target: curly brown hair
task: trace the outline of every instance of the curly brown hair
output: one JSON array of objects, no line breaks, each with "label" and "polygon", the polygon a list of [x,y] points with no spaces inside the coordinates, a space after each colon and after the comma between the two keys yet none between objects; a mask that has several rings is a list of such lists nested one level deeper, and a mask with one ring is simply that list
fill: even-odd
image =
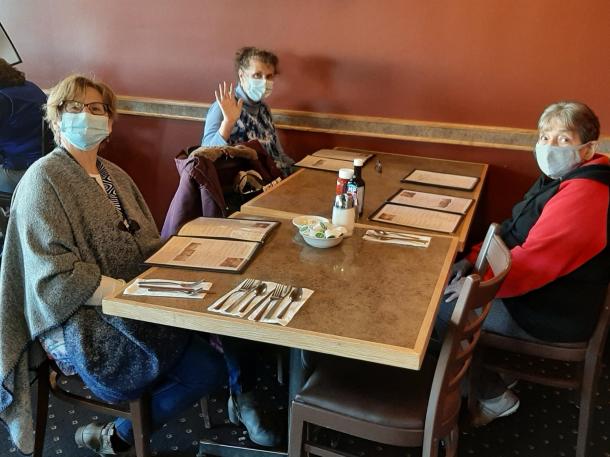
[{"label": "curly brown hair", "polygon": [[240,69],[244,70],[248,68],[252,59],[256,59],[259,60],[265,64],[273,66],[274,74],[278,74],[278,69],[279,59],[275,54],[267,50],[254,47],[242,47],[236,52],[235,59],[235,70],[238,81],[239,79],[239,71]]},{"label": "curly brown hair", "polygon": [[26,80],[24,73],[18,70],[11,65],[4,59],[0,58],[0,88],[10,87],[24,85]]}]

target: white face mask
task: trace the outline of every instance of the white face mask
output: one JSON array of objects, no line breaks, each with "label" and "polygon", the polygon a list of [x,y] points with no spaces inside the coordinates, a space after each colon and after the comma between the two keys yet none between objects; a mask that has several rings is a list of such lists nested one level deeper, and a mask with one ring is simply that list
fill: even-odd
[{"label": "white face mask", "polygon": [[536,159],[539,167],[544,174],[554,179],[558,179],[579,166],[583,161],[580,156],[579,152],[586,144],[575,146],[557,146],[546,144],[536,144],[535,149]]}]

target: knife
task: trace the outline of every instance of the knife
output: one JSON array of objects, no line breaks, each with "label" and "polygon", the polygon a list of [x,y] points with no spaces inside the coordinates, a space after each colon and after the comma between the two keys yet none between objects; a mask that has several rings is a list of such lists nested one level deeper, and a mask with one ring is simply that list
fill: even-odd
[{"label": "knife", "polygon": [[153,286],[141,285],[141,287],[149,291],[166,292],[175,292],[184,293],[189,295],[193,295],[201,293],[213,294],[216,292],[211,292],[208,290],[201,288],[195,289],[189,288],[173,287]]}]

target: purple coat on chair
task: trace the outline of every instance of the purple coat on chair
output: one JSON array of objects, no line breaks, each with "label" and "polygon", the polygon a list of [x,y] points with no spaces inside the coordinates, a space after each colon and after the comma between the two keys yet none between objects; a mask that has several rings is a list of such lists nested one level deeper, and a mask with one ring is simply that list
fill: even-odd
[{"label": "purple coat on chair", "polygon": [[[198,217],[227,217],[227,209],[223,193],[223,187],[232,186],[236,171],[247,170],[256,170],[262,177],[265,184],[283,175],[258,141],[250,141],[243,144],[246,148],[242,149],[234,147],[214,148],[201,147],[192,151],[186,150],[180,152],[175,159],[176,164],[180,177],[180,181],[167,213],[160,236],[164,240],[177,233],[183,224]],[[220,173],[215,162],[227,154],[231,157],[244,159],[241,169],[233,168],[225,169]]]}]

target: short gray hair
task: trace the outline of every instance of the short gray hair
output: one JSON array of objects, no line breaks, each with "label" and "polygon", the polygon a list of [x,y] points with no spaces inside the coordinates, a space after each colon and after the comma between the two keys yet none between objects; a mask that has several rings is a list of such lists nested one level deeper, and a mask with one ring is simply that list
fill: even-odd
[{"label": "short gray hair", "polygon": [[554,120],[558,120],[565,128],[576,132],[579,134],[582,144],[598,140],[600,132],[600,125],[599,120],[595,114],[588,106],[583,103],[575,101],[561,101],[547,106],[540,117],[538,124],[539,131],[546,129]]}]

